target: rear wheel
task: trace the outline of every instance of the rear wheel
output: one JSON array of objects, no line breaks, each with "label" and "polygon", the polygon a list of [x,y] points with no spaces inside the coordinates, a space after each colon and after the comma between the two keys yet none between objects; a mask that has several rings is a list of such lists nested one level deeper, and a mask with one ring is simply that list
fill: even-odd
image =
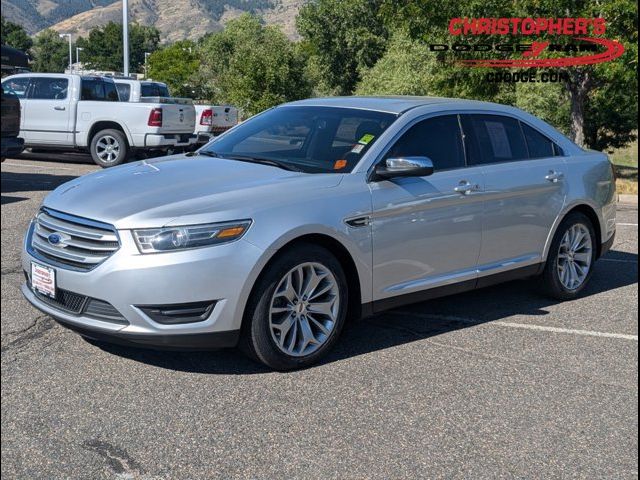
[{"label": "rear wheel", "polygon": [[96,164],[104,168],[120,165],[126,161],[129,153],[129,147],[125,135],[121,131],[113,129],[107,129],[99,132],[92,138],[90,149],[91,156]]},{"label": "rear wheel", "polygon": [[345,321],[348,301],[348,291],[344,272],[339,262],[330,252],[319,246],[310,244],[296,246],[279,257],[270,265],[266,274],[259,280],[246,311],[241,348],[250,356],[272,368],[279,370],[289,370],[308,366],[316,362],[329,351],[337,339]]},{"label": "rear wheel", "polygon": [[576,298],[581,291],[586,285],[591,276],[596,257],[597,246],[594,228],[589,218],[581,213],[575,212],[568,215],[559,226],[551,246],[543,274],[543,286],[546,293],[555,298],[565,300]]}]

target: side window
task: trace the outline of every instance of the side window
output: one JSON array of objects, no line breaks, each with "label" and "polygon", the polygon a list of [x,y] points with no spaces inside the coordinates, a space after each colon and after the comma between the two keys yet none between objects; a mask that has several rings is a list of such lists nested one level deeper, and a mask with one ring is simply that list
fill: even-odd
[{"label": "side window", "polygon": [[129,84],[120,83],[116,83],[116,87],[118,91],[119,97],[121,101],[129,101],[130,99],[130,93],[131,89]]},{"label": "side window", "polygon": [[81,86],[81,100],[88,101],[101,101],[105,99],[105,94],[102,81],[98,79],[82,79]]},{"label": "side window", "polygon": [[417,123],[404,133],[391,149],[387,157],[418,156],[426,156],[432,160],[436,171],[464,167],[465,164],[461,133],[457,115],[447,115],[431,118]]},{"label": "side window", "polygon": [[534,159],[539,158],[543,158],[557,156],[556,151],[559,151],[551,140],[536,130],[525,123],[521,122],[522,127],[527,145],[530,158]]},{"label": "side window", "polygon": [[26,98],[27,91],[29,85],[30,77],[18,77],[20,78],[8,79],[1,83],[4,94],[12,94],[20,98]]},{"label": "side window", "polygon": [[68,88],[68,80],[65,78],[33,77],[29,88],[28,97],[30,99],[63,100],[67,98]]},{"label": "side window", "polygon": [[497,115],[479,115],[473,114],[463,116],[463,127],[467,136],[471,134],[474,141],[469,150],[469,164],[486,164],[510,161],[524,160],[529,158],[524,137],[518,120],[508,117]]},{"label": "side window", "polygon": [[105,93],[105,100],[115,102],[121,101],[120,100],[116,86],[114,82],[110,82],[104,81],[103,85]]}]

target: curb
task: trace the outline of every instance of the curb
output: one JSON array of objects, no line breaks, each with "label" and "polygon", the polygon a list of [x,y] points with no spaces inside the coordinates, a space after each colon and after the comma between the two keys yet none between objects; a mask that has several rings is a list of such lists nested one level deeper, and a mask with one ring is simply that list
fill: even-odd
[{"label": "curb", "polygon": [[619,194],[618,197],[618,203],[628,205],[638,205],[638,195],[624,194]]}]

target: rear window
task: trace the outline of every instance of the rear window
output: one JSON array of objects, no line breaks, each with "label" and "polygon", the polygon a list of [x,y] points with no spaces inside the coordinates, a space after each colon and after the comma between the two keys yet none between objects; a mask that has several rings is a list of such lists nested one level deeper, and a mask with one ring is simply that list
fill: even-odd
[{"label": "rear window", "polygon": [[62,100],[67,98],[68,88],[68,80],[64,78],[32,77],[27,98],[32,99]]},{"label": "rear window", "polygon": [[463,127],[466,133],[472,132],[475,143],[469,150],[469,164],[472,165],[524,160],[529,158],[524,136],[518,120],[510,117],[495,115],[464,115],[463,120]]},{"label": "rear window", "polygon": [[162,84],[156,83],[143,83],[141,86],[141,97],[170,97],[170,95],[167,86]]},{"label": "rear window", "polygon": [[88,101],[119,101],[118,93],[113,82],[106,82],[98,78],[83,78],[81,84],[81,100]]},{"label": "rear window", "polygon": [[128,101],[130,100],[130,96],[131,88],[129,84],[117,83],[116,86],[121,101]]},{"label": "rear window", "polygon": [[557,156],[557,151],[559,151],[551,140],[536,130],[526,124],[521,122],[529,153],[530,158],[534,159]]}]

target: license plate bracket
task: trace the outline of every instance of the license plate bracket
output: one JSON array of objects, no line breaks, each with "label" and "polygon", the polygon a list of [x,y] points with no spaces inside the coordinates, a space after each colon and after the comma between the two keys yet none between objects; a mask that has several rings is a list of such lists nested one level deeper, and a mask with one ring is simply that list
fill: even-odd
[{"label": "license plate bracket", "polygon": [[56,299],[56,272],[54,268],[31,261],[31,285],[32,289],[53,299]]}]

